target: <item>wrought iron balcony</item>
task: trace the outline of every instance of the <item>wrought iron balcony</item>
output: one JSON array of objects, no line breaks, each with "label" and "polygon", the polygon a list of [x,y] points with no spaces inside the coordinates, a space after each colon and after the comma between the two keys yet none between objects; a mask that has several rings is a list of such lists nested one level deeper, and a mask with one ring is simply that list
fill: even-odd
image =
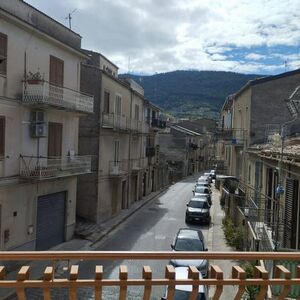
[{"label": "wrought iron balcony", "polygon": [[113,176],[120,176],[126,174],[128,171],[128,160],[124,160],[120,161],[109,161],[109,174]]},{"label": "wrought iron balcony", "polygon": [[[293,296],[298,297],[297,293],[300,282],[300,266],[296,266],[300,259],[300,252],[287,253],[283,252],[162,252],[115,252],[111,251],[103,252],[94,251],[76,252],[15,252],[0,252],[0,260],[3,264],[0,268],[0,288],[15,289],[18,299],[31,299],[26,297],[30,291],[40,289],[43,299],[51,299],[51,291],[67,291],[68,299],[76,299],[77,291],[83,288],[87,289],[94,299],[106,299],[104,294],[109,288],[114,293],[116,299],[125,300],[129,289],[136,289],[139,299],[149,300],[154,292],[157,293],[157,287],[162,286],[168,288],[167,300],[178,299],[174,297],[179,288],[184,285],[186,290],[190,291],[187,299],[193,300],[197,299],[200,286],[208,288],[209,299],[220,299],[226,292],[225,287],[229,287],[235,299],[285,299]],[[204,259],[214,261],[209,268],[208,278],[199,277],[199,271],[193,266],[189,266],[187,278],[177,278],[175,267],[165,264],[171,259],[197,260]],[[141,277],[128,275],[128,267],[120,264],[118,278],[107,278],[103,265],[98,265],[99,261],[124,261],[122,260],[137,261],[149,261],[146,266],[141,267]],[[21,267],[15,276],[5,276],[5,262],[25,263],[24,261],[28,262]],[[91,275],[79,276],[81,261],[94,261],[94,271]],[[219,260],[232,266],[231,274],[225,275],[218,265]],[[152,260],[162,261],[161,268],[155,270],[157,274],[153,276],[151,265]],[[59,272],[59,264],[72,261],[72,265],[68,265],[65,272]],[[273,271],[269,273],[264,266],[264,261],[271,262]],[[37,260],[41,267],[36,270]],[[244,269],[245,262],[248,262],[248,268]],[[34,266],[30,268],[30,262],[34,262]],[[250,260],[252,264],[251,270],[249,266]],[[290,270],[285,266],[291,266]],[[251,291],[252,297],[248,297]]]},{"label": "wrought iron balcony", "polygon": [[54,157],[20,156],[20,177],[28,179],[42,180],[60,177],[72,176],[77,175],[91,173],[91,156],[78,156]]},{"label": "wrought iron balcony", "polygon": [[166,128],[166,121],[163,120],[158,118],[153,118],[147,117],[146,119],[146,123],[152,128],[162,128],[160,129]]},{"label": "wrought iron balcony", "polygon": [[28,80],[23,82],[23,92],[22,103],[35,106],[50,106],[62,109],[87,113],[93,113],[94,101],[94,97],[65,87],[60,87],[52,84],[44,80]]}]

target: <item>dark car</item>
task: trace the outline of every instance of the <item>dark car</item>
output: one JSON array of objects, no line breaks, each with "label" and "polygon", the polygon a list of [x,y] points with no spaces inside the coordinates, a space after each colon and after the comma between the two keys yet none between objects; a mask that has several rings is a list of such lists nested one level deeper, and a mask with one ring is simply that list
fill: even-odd
[{"label": "dark car", "polygon": [[[198,230],[186,228],[181,228],[178,232],[173,243],[170,247],[175,251],[207,251],[207,248],[205,247],[203,234],[201,230]],[[180,267],[195,266],[201,273],[204,278],[208,276],[208,260],[204,259],[197,259],[193,260],[193,259],[188,260],[182,259],[174,259],[169,262],[175,267]]]},{"label": "dark car", "polygon": [[210,206],[207,199],[205,198],[192,198],[187,205],[185,220],[187,224],[188,223],[192,221],[202,222],[200,223],[210,224],[211,220],[210,211]]},{"label": "dark car", "polygon": [[205,197],[203,196],[207,197],[209,205],[213,204],[212,203],[211,198],[211,192],[210,188],[203,186],[196,186],[194,190],[193,189],[193,193],[194,197]]}]

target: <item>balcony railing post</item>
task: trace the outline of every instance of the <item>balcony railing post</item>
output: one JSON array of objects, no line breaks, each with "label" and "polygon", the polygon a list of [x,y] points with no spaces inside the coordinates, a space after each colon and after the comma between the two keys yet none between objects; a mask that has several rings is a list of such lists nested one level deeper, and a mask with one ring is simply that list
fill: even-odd
[{"label": "balcony railing post", "polygon": [[127,267],[123,265],[121,265],[119,270],[120,288],[120,292],[119,299],[121,300],[125,300],[126,298],[127,290],[127,286],[128,274]]}]

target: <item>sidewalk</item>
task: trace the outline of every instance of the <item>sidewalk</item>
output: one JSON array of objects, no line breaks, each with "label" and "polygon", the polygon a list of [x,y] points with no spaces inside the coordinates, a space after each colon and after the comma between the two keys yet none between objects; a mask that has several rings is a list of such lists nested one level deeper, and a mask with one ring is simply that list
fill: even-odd
[{"label": "sidewalk", "polygon": [[[58,245],[48,250],[51,251],[91,251],[96,249],[96,244],[120,225],[136,212],[152,200],[167,190],[168,186],[158,191],[152,193],[146,196],[142,199],[132,204],[130,208],[122,210],[120,214],[100,224],[96,224],[91,222],[80,220],[76,226],[75,233],[78,237]],[[52,262],[48,261],[33,261],[26,264],[30,266],[30,278],[40,278],[46,266],[52,265]],[[58,277],[63,274],[68,266],[68,261],[62,261],[55,264],[55,276]],[[0,289],[0,299],[15,299],[15,292],[11,289]],[[15,279],[18,271],[11,271],[6,276],[7,279]],[[77,262],[72,261],[73,264]]]}]

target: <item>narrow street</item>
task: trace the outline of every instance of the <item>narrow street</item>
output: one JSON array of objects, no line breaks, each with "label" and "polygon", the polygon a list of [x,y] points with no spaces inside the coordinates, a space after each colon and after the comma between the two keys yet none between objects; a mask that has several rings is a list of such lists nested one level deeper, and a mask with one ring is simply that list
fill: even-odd
[{"label": "narrow street", "polygon": [[[211,208],[212,221],[210,226],[205,226],[193,224],[185,225],[185,216],[186,204],[191,197],[195,182],[198,176],[188,178],[171,186],[162,194],[151,201],[116,229],[108,236],[96,245],[95,250],[114,251],[114,250],[127,251],[167,251],[171,250],[170,246],[179,228],[186,227],[201,229],[205,238],[206,245],[209,251],[232,251],[226,245],[223,237],[222,224],[223,212],[220,207],[219,200],[219,191],[214,188],[214,183],[212,186],[212,198],[213,204]],[[86,278],[94,276],[94,269],[95,263],[104,265],[104,276],[107,278],[118,278],[119,267],[120,263],[128,266],[129,278],[137,278],[141,277],[142,271],[142,266],[149,265],[153,272],[153,277],[163,276],[164,272],[164,268],[168,261],[159,261],[86,261],[80,262],[79,270],[81,278]],[[118,289],[114,287],[103,289],[104,295],[103,299],[108,300],[118,299]],[[88,288],[83,288],[78,291],[78,299],[93,299],[93,290]],[[135,288],[128,288],[128,295],[127,299],[141,299],[142,289]],[[209,262],[219,265],[227,277],[231,270],[231,266],[228,262],[217,261],[213,262]],[[234,299],[233,288],[229,287],[225,288],[221,299]],[[68,290],[53,291],[54,299],[67,299]],[[164,287],[158,287],[153,289],[152,294],[152,299],[160,299],[163,294]],[[27,294],[30,294],[30,299],[43,299],[37,291],[30,290]],[[214,290],[210,289],[210,296]]]}]

